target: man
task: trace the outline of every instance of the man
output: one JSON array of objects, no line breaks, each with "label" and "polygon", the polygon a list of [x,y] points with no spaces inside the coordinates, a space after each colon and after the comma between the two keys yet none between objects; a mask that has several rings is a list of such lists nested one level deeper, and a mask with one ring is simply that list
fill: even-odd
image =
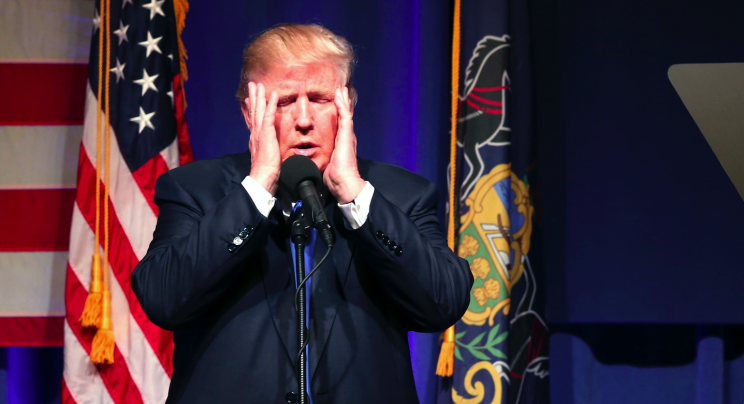
[{"label": "man", "polygon": [[[168,403],[282,403],[295,401],[299,385],[293,368],[297,351],[297,315],[294,308],[295,282],[288,224],[293,202],[277,186],[282,161],[295,154],[309,157],[323,173],[325,210],[337,239],[331,255],[311,278],[308,361],[309,391],[312,403],[417,403],[406,333],[442,331],[457,321],[466,310],[473,279],[467,263],[451,252],[437,222],[437,192],[434,184],[404,169],[357,158],[352,116],[356,94],[351,84],[352,49],[344,39],[317,25],[281,25],[266,31],[245,49],[238,97],[250,135],[249,152],[185,165],[159,177],[155,199],[161,211],[150,249],[132,274],[132,286],[150,321],[174,332],[175,349]],[[327,249],[320,241],[309,247],[316,263]]]}]

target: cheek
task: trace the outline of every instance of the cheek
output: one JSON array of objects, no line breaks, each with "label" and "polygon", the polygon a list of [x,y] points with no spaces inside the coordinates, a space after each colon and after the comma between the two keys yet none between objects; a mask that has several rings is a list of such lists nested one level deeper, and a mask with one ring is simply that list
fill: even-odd
[{"label": "cheek", "polygon": [[293,128],[291,117],[287,114],[283,114],[277,113],[275,117],[275,121],[274,125],[277,136],[277,139],[282,161],[288,157],[289,150],[290,136]]},{"label": "cheek", "polygon": [[334,108],[332,113],[325,114],[321,120],[316,121],[318,124],[319,133],[321,134],[321,143],[322,154],[316,163],[322,172],[324,171],[330,161],[335,145],[335,139],[337,131],[337,116]]},{"label": "cheek", "polygon": [[338,115],[334,114],[330,117],[329,127],[330,125],[332,136],[331,135],[330,138],[331,145],[335,145],[335,139],[337,132],[337,124],[338,124],[337,120],[337,116]]},{"label": "cheek", "polygon": [[323,146],[324,150],[328,153],[328,157],[330,160],[330,154],[333,150],[335,145],[335,139],[337,132],[337,117],[335,114],[331,115],[330,114],[324,119],[323,124],[322,132],[323,136]]}]

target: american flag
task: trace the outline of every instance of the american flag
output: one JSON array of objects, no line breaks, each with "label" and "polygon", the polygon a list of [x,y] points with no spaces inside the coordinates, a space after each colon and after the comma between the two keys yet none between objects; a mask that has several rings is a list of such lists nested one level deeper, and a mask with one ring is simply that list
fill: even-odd
[{"label": "american flag", "polygon": [[64,276],[68,258],[71,212],[74,205],[78,150],[83,131],[84,97],[90,36],[90,19],[81,16],[93,16],[93,3],[85,0],[62,0],[58,1],[31,0],[27,1],[0,1],[0,346],[62,346],[64,315]]},{"label": "american flag", "polygon": [[[64,325],[64,365],[62,403],[164,403],[172,371],[173,334],[150,323],[131,289],[130,274],[146,252],[156,224],[158,209],[153,202],[155,182],[159,175],[193,159],[184,116],[184,102],[175,5],[172,0],[115,0],[103,6],[110,11],[109,30],[103,42],[110,44],[110,67],[99,65],[99,41],[106,28],[106,12],[101,13],[101,2],[96,2],[93,21],[85,105],[84,126],[77,173],[77,193],[73,208],[65,292],[66,314]],[[96,365],[91,362],[90,355],[94,332],[81,326],[80,319],[91,282],[91,264],[95,248],[96,198],[96,181],[100,181],[101,196],[106,183],[103,171],[96,173],[99,69],[109,76],[109,160],[108,200],[101,200],[101,211],[106,203],[109,207],[109,240],[108,265],[115,346],[113,364]],[[100,245],[102,257],[104,239],[101,235]],[[183,11],[185,0],[177,5]],[[101,166],[106,166],[103,154]],[[101,234],[104,227],[101,219]]]}]

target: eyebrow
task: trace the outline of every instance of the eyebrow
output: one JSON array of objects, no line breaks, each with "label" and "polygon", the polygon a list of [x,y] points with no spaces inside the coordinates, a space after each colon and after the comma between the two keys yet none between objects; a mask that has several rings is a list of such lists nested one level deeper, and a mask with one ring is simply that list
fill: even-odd
[{"label": "eyebrow", "polygon": [[[331,90],[315,89],[311,89],[307,90],[308,97],[327,96],[332,97],[335,93],[335,88]],[[285,99],[295,97],[297,96],[297,92],[293,90],[286,91],[278,90],[278,95],[279,99]]]},{"label": "eyebrow", "polygon": [[307,91],[308,96],[327,96],[331,97],[333,96],[335,92],[335,87],[333,90],[315,89],[312,88]]},{"label": "eyebrow", "polygon": [[[332,99],[335,95],[335,91],[311,90],[306,92],[309,99],[320,98],[327,98]],[[291,92],[287,92],[282,94],[280,91],[278,94],[278,104],[295,100],[297,97],[297,93],[293,91]]]}]

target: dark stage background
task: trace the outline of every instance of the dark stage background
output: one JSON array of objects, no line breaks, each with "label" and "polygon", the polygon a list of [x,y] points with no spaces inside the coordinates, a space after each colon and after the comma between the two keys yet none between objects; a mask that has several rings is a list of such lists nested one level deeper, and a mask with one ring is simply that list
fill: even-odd
[{"label": "dark stage background", "polygon": [[[530,0],[540,180],[536,229],[542,235],[547,278],[548,316],[551,325],[552,403],[744,403],[744,270],[740,257],[744,247],[744,205],[668,80],[666,70],[675,63],[744,62],[744,3],[733,1],[628,0],[621,2]],[[317,22],[344,36],[355,46],[360,60],[354,81],[360,96],[354,118],[360,156],[399,165],[423,175],[439,185],[443,204],[446,192],[445,169],[448,160],[449,84],[452,8],[448,0],[248,2],[235,0],[218,2],[192,1],[183,38],[189,53],[188,121],[197,160],[246,150],[248,134],[234,96],[241,66],[241,51],[253,35],[279,22]],[[0,351],[0,403],[15,383],[37,383],[50,393],[28,393],[21,403],[57,402],[62,348],[7,348]],[[421,403],[433,403],[438,335],[411,335],[414,368]],[[14,363],[22,361],[34,364],[12,377]]]},{"label": "dark stage background", "polygon": [[668,67],[680,63],[743,62],[744,2],[717,0],[706,1],[638,0],[615,2],[532,0],[532,39],[541,184],[542,216],[548,295],[548,317],[551,324],[551,394],[553,403],[744,403],[743,281],[744,204],[667,78]]}]

